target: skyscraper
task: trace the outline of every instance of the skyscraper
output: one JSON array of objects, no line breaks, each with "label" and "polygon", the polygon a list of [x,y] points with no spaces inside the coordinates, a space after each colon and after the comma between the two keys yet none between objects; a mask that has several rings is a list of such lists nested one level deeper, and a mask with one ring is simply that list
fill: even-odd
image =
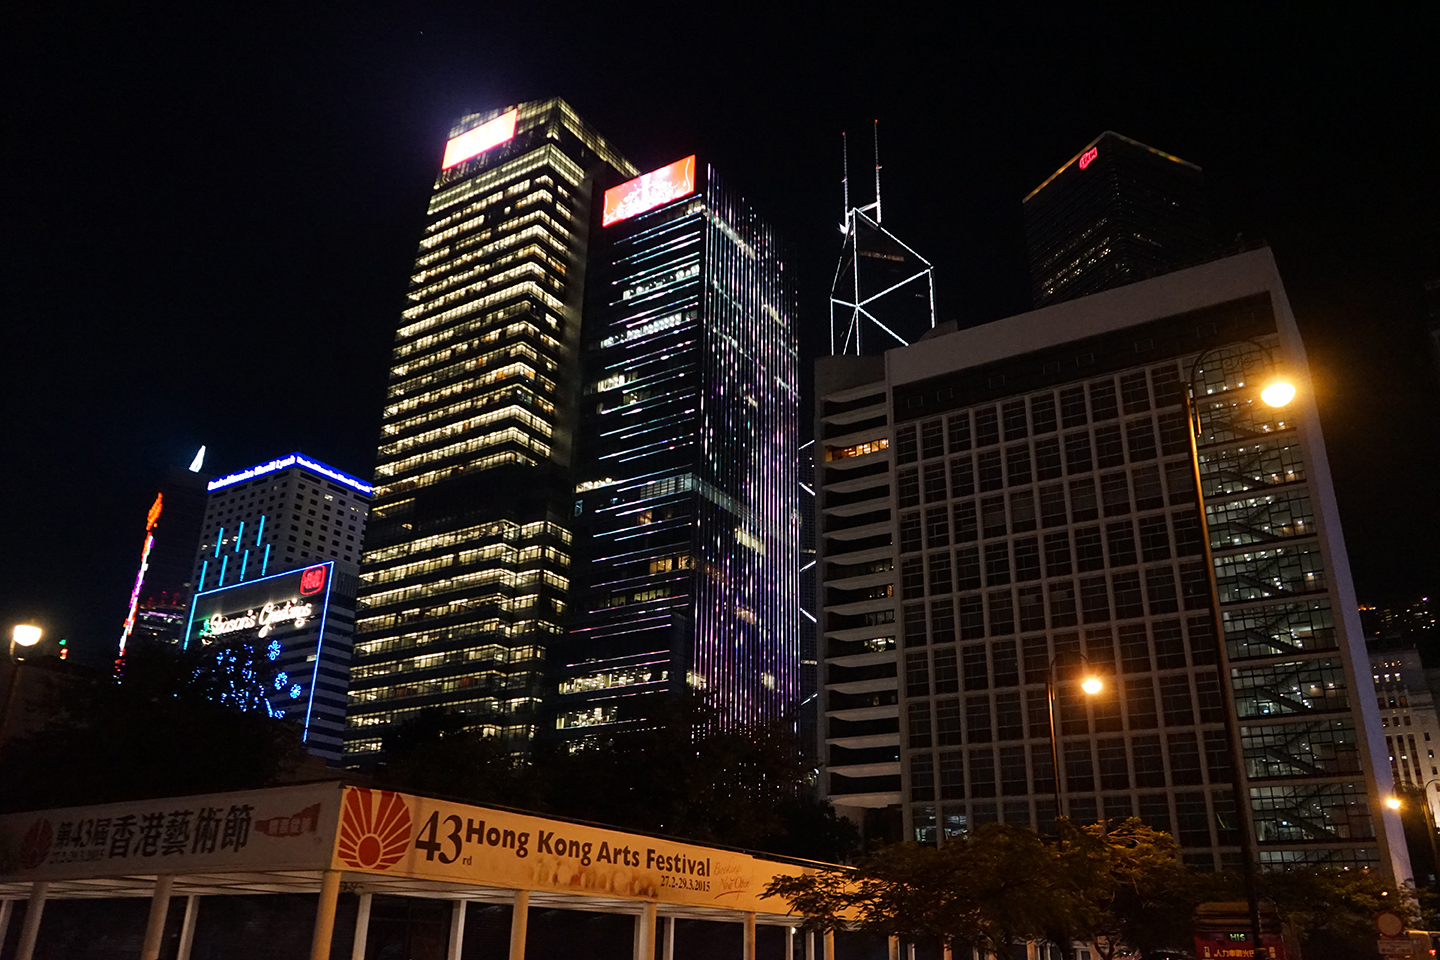
[{"label": "skyscraper", "polygon": [[1107,130],[1025,197],[1023,204],[1034,305],[1039,307],[1091,294],[1195,262],[1213,252],[1215,246],[1205,199],[1203,177],[1200,167]]},{"label": "skyscraper", "polygon": [[385,733],[426,707],[445,708],[521,747],[532,737],[548,647],[564,629],[573,535],[573,443],[580,382],[578,354],[594,190],[638,172],[562,100],[550,99],[464,117],[446,145],[395,346],[376,469],[376,494],[364,563],[345,750],[352,760],[380,751]]},{"label": "skyscraper", "polygon": [[[857,465],[821,479],[826,790],[836,805],[866,806],[866,789],[897,786],[908,837],[934,843],[993,820],[1051,830],[1058,810],[1084,822],[1136,816],[1174,834],[1191,864],[1229,867],[1242,855],[1226,729],[1239,730],[1239,797],[1253,817],[1259,863],[1267,868],[1320,863],[1409,873],[1398,817],[1383,804],[1393,785],[1313,394],[1305,389],[1282,411],[1259,402],[1262,373],[1277,362],[1305,385],[1305,353],[1270,252],[1257,250],[959,332],[944,332],[876,361],[827,357],[818,404],[825,467]],[[1195,463],[1182,398],[1191,388],[1200,421],[1198,456],[1218,596],[1212,595],[1195,496]],[[899,764],[869,740],[894,725],[900,732]],[[1093,697],[1080,691],[1082,666],[1102,676],[1103,690]],[[1057,784],[1046,695],[1056,689]],[[881,654],[899,642],[898,679]],[[1216,602],[1224,636],[1214,636]]]},{"label": "skyscraper", "polygon": [[242,709],[254,709],[298,723],[305,749],[330,761],[339,761],[346,708],[358,570],[372,486],[301,453],[293,453],[210,480],[199,548],[192,556],[194,593],[179,640],[187,650],[207,650],[223,683],[216,695]]},{"label": "skyscraper", "polygon": [[709,697],[726,723],[774,720],[794,710],[799,701],[797,449],[798,406],[794,292],[778,239],[743,198],[692,155],[605,192],[603,266],[596,267],[585,336],[586,376],[581,421],[581,462],[574,508],[581,532],[572,630],[553,655],[557,672],[556,730],[564,739],[602,734],[645,719],[656,697],[688,690]]}]

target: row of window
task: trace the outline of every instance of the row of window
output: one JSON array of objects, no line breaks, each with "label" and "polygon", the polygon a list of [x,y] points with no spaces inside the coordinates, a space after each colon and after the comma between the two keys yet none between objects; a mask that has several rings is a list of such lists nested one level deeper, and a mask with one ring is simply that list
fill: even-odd
[{"label": "row of window", "polygon": [[[1061,677],[1054,685],[1056,730],[1062,736],[1128,731],[1139,733],[1164,727],[1191,727],[1197,724],[1220,724],[1224,721],[1223,702],[1217,674],[1210,671],[1153,676],[1110,677],[1099,695],[1082,694],[1076,677]],[[908,746],[912,749],[928,748],[933,742],[941,746],[1025,740],[1048,740],[1050,732],[1050,692],[1045,687],[957,697],[937,696],[936,700],[910,699],[906,706]],[[956,690],[954,650],[936,650],[933,689],[937,695]],[[924,697],[929,693],[924,660],[911,657],[906,664],[907,695]],[[831,692],[829,707],[839,694]]]},{"label": "row of window", "polygon": [[897,463],[987,447],[1002,442],[1053,433],[1058,427],[1067,428],[1115,420],[1123,413],[1127,415],[1150,411],[1152,385],[1156,407],[1178,406],[1182,400],[1178,368],[1173,365],[1152,369],[1148,379],[1144,370],[1119,376],[1119,394],[1115,377],[1107,377],[1052,392],[1006,402],[973,410],[960,411],[943,419],[928,420],[918,425],[906,425],[896,429]]}]

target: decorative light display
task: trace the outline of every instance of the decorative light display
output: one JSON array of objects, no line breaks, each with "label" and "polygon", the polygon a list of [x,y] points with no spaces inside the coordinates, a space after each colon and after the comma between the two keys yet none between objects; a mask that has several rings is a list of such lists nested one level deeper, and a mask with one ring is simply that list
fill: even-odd
[{"label": "decorative light display", "polygon": [[137,613],[140,595],[145,575],[148,570],[148,561],[154,542],[153,532],[156,527],[163,508],[163,493],[158,493],[147,515],[146,534],[142,549],[141,563],[132,589],[126,618],[124,622],[120,640],[118,656],[123,658],[129,637],[132,633]]},{"label": "decorative light display", "polygon": [[452,139],[447,142],[442,163],[442,169],[449,169],[513,138],[518,118],[518,107]]}]

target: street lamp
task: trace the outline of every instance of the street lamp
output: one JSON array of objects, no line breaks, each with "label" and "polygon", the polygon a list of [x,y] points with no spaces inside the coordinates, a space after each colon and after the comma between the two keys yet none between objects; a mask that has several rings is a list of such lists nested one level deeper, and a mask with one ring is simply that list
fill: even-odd
[{"label": "street lamp", "polygon": [[[1201,353],[1193,361],[1182,394],[1190,442],[1194,485],[1204,561],[1210,593],[1210,608],[1217,659],[1221,673],[1220,687],[1223,701],[1228,759],[1231,767],[1234,799],[1240,830],[1243,876],[1249,914],[1251,943],[1254,957],[1263,960],[1267,957],[1261,938],[1257,868],[1258,855],[1253,813],[1247,796],[1242,796],[1243,747],[1235,703],[1228,649],[1226,644],[1198,454],[1201,426],[1195,399],[1196,384],[1203,362],[1225,347],[1217,347]],[[1251,345],[1264,356],[1268,377],[1261,391],[1261,401],[1272,407],[1283,407],[1296,396],[1296,386],[1280,373],[1269,348],[1255,340],[1246,339],[1224,346],[1229,347],[1242,343]],[[1246,363],[1243,357],[1221,356],[1221,374],[1238,372],[1243,376]]]},{"label": "street lamp", "polygon": [[[1050,661],[1046,676],[1046,685],[1049,716],[1050,742],[1052,753],[1052,765],[1057,834],[1059,830],[1059,820],[1066,815],[1062,807],[1061,774],[1058,752],[1058,742],[1056,722],[1055,695],[1056,680],[1055,673],[1057,664],[1066,657],[1067,653],[1060,653]],[[1078,653],[1073,655],[1083,662],[1086,672],[1080,684],[1080,688],[1085,694],[1093,696],[1101,692],[1104,683],[1093,672],[1090,662],[1084,655]]]},{"label": "street lamp", "polygon": [[41,627],[27,624],[20,624],[14,626],[10,643],[9,653],[12,660],[16,659],[16,645],[27,648],[31,647],[38,643],[42,635]]}]

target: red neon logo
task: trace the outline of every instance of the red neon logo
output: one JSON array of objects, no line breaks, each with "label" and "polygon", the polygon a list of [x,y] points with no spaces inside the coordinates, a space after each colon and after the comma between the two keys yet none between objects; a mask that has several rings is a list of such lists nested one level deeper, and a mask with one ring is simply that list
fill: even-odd
[{"label": "red neon logo", "polygon": [[1093,147],[1081,155],[1078,165],[1080,169],[1084,170],[1098,157],[1098,147]]},{"label": "red neon logo", "polygon": [[300,594],[305,595],[313,595],[323,590],[325,586],[327,569],[322,565],[305,569],[301,574]]}]

